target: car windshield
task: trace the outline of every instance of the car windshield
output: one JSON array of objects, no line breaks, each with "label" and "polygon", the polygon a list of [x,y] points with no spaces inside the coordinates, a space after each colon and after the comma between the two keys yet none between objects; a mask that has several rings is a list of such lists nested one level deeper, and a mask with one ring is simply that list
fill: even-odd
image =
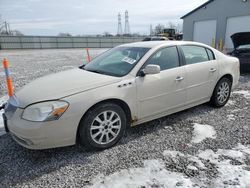
[{"label": "car windshield", "polygon": [[250,49],[250,44],[246,45],[242,45],[237,48],[238,49]]},{"label": "car windshield", "polygon": [[120,77],[125,75],[129,73],[132,69],[144,55],[148,52],[149,48],[133,47],[116,47],[106,52],[92,60],[89,64],[85,65],[84,68],[85,70],[102,74],[106,74],[107,75]]}]

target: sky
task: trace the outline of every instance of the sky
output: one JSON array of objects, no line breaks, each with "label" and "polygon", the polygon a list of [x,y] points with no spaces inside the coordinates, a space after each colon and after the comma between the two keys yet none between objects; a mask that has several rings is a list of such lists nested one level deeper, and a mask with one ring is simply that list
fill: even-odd
[{"label": "sky", "polygon": [[61,32],[68,33],[75,35],[88,35],[103,34],[103,32],[108,32],[112,34],[117,34],[118,20],[117,16],[119,12],[122,14],[122,26],[124,30],[124,13],[127,9],[129,13],[129,20],[131,33],[149,34],[151,23],[153,27],[160,23],[167,26],[170,21],[177,25],[181,26],[182,24],[180,17],[207,1],[208,0],[0,0],[0,12],[2,19],[10,23],[10,26],[12,30],[16,29],[27,35],[56,35]]}]

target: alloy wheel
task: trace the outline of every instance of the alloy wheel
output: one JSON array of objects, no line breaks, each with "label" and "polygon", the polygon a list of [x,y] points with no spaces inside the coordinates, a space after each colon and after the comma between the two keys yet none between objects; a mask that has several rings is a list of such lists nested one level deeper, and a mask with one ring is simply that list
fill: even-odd
[{"label": "alloy wheel", "polygon": [[121,129],[121,119],[119,115],[115,112],[110,110],[106,111],[104,111],[96,116],[93,121],[90,128],[90,133],[92,140],[98,144],[107,144],[113,141],[118,136]]},{"label": "alloy wheel", "polygon": [[226,82],[222,82],[218,89],[217,95],[217,99],[220,104],[222,104],[228,99],[230,92],[230,87],[228,83]]}]

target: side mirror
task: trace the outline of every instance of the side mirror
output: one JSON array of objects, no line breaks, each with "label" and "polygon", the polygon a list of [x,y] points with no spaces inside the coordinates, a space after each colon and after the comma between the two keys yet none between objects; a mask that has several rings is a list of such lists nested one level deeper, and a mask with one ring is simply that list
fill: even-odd
[{"label": "side mirror", "polygon": [[148,74],[159,74],[161,70],[159,65],[153,65],[151,64],[147,65],[142,71],[141,69],[140,76],[144,76]]}]

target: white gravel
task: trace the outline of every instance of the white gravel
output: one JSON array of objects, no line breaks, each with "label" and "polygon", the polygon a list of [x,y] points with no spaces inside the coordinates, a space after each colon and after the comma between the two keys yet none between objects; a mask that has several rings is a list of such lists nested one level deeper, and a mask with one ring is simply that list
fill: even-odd
[{"label": "white gravel", "polygon": [[230,121],[235,121],[236,117],[234,116],[236,115],[231,114],[227,115],[227,120]]},{"label": "white gravel", "polygon": [[234,91],[233,94],[238,94],[243,95],[246,99],[250,99],[250,91],[248,90],[237,90],[239,91]]},{"label": "white gravel", "polygon": [[[129,128],[126,136],[114,147],[100,152],[87,152],[79,145],[43,151],[34,151],[28,150],[16,144],[8,134],[0,135],[0,187],[91,187],[110,186],[117,185],[134,188],[143,188],[154,187],[161,188],[170,186],[183,187],[249,187],[250,157],[250,100],[248,96],[250,89],[250,75],[243,75],[239,85],[231,96],[229,104],[222,108],[214,108],[206,104],[155,120],[133,128]],[[0,59],[7,57],[11,65],[10,69],[12,73],[16,90],[31,81],[41,76],[79,66],[84,62],[86,53],[84,49],[64,49],[62,50],[47,50],[1,51]],[[6,95],[5,85],[2,81],[6,78],[1,73],[0,97]],[[209,125],[209,135],[203,131],[204,125]],[[104,50],[91,50],[90,53],[95,55]],[[194,126],[199,124],[198,132]],[[197,136],[199,141],[193,142]],[[0,68],[0,73],[4,70]]]}]

